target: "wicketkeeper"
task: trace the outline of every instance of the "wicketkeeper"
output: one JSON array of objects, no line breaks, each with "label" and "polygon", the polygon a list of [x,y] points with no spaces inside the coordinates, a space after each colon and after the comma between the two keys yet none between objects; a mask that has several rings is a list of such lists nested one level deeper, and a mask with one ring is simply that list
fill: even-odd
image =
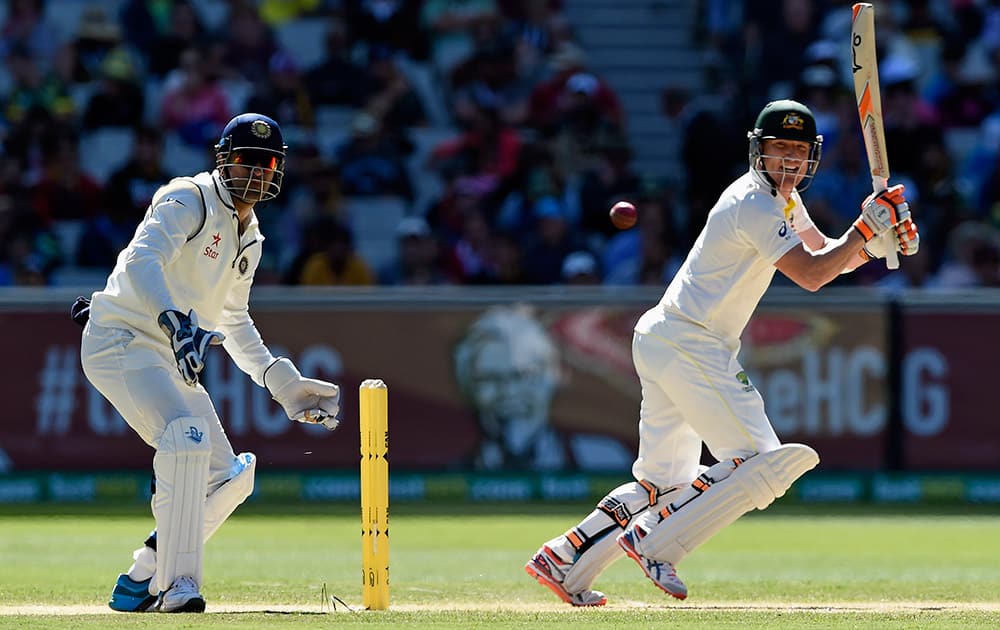
[{"label": "wicketkeeper", "polygon": [[[874,258],[884,258],[893,247],[906,257],[917,252],[920,240],[900,185],[866,199],[853,226],[836,240],[823,235],[813,224],[799,194],[815,177],[823,144],[810,109],[800,103],[784,99],[766,104],[749,135],[749,170],[725,190],[710,212],[702,232],[659,303],[644,314],[633,329],[632,358],[643,390],[639,418],[639,452],[631,470],[636,480],[612,490],[581,523],[545,543],[526,565],[527,572],[565,601],[576,606],[604,606],[605,594],[591,589],[598,575],[625,552],[661,591],[682,600],[689,592],[674,570],[687,555],[746,512],[767,507],[820,460],[814,450],[803,444],[781,444],[770,423],[761,397],[739,363],[740,336],[777,269],[810,292]],[[702,441],[719,462],[710,467],[699,466]]]},{"label": "wicketkeeper", "polygon": [[73,306],[74,319],[85,324],[80,352],[86,377],[110,401],[133,430],[156,451],[153,459],[154,489],[152,508],[157,527],[133,556],[134,564],[117,579],[109,604],[116,611],[203,612],[206,603],[201,594],[203,544],[252,492],[256,459],[253,453],[235,454],[209,396],[198,380],[211,345],[222,345],[239,368],[270,393],[293,421],[322,424],[332,431],[338,424],[339,390],[335,384],[303,377],[289,359],[273,357],[248,314],[248,298],[264,240],[254,212],[255,203],[275,198],[281,189],[287,149],[277,122],[266,116],[247,112],[230,120],[217,143],[215,170],[172,180],[158,190],[127,248],[122,251],[104,289]]}]

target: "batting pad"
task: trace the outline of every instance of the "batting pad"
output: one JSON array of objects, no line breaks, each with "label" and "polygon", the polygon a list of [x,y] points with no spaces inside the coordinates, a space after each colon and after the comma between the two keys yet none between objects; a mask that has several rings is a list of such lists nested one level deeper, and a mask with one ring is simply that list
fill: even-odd
[{"label": "batting pad", "polygon": [[576,526],[547,544],[551,549],[571,563],[563,578],[563,585],[569,593],[577,593],[589,589],[598,576],[611,564],[624,555],[616,540],[618,535],[625,529],[635,516],[654,506],[664,492],[649,482],[630,482],[617,487],[601,500],[594,511]]},{"label": "batting pad", "polygon": [[170,422],[160,438],[153,462],[153,467],[156,480],[156,492],[153,497],[153,511],[157,526],[156,582],[159,592],[166,591],[178,576],[191,576],[200,586],[202,578],[203,529],[211,447],[207,423],[203,418],[181,417]]},{"label": "batting pad", "polygon": [[237,455],[234,467],[235,474],[214,492],[206,498],[205,505],[204,542],[208,540],[243,501],[253,492],[256,458],[254,454],[248,452]]},{"label": "batting pad", "polygon": [[647,532],[637,545],[638,550],[643,556],[677,565],[688,554],[744,514],[755,508],[764,509],[788,490],[794,481],[818,464],[819,458],[813,448],[800,444],[785,444],[772,451],[752,456],[738,466],[725,478],[707,488],[700,496],[669,514],[646,512],[637,523]]}]

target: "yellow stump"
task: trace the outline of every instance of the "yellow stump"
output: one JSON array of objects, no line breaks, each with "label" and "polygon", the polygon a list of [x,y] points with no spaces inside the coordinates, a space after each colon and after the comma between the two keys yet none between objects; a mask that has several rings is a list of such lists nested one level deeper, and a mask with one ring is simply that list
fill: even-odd
[{"label": "yellow stump", "polygon": [[387,386],[381,379],[367,379],[359,387],[360,409],[361,459],[360,472],[362,525],[362,553],[363,605],[370,610],[386,610],[389,603],[389,557],[388,466]]}]

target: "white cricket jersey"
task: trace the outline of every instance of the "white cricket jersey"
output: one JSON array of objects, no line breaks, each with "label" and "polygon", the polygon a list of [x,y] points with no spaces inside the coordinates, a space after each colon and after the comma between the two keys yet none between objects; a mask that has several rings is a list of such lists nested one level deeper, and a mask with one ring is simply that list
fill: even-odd
[{"label": "white cricket jersey", "polygon": [[808,216],[797,191],[788,202],[779,194],[772,195],[773,187],[753,171],[748,171],[725,190],[709,213],[704,227],[683,264],[667,288],[659,304],[644,315],[636,325],[636,331],[648,334],[657,323],[676,316],[695,322],[734,347],[738,346],[740,336],[748,321],[771,282],[776,269],[773,264],[794,247],[799,246],[801,239],[791,225],[796,212]]},{"label": "white cricket jersey", "polygon": [[157,324],[157,317],[163,310],[194,311],[201,329],[222,331],[226,336],[224,346],[236,364],[256,382],[263,386],[262,374],[274,358],[263,343],[248,311],[249,294],[254,274],[260,261],[263,237],[254,214],[241,237],[238,232],[239,219],[231,197],[215,172],[204,172],[192,177],[175,178],[157,191],[143,220],[138,226],[131,242],[120,254],[104,289],[93,294],[90,319],[98,325],[110,328],[125,328],[162,343],[169,356],[169,341]]}]

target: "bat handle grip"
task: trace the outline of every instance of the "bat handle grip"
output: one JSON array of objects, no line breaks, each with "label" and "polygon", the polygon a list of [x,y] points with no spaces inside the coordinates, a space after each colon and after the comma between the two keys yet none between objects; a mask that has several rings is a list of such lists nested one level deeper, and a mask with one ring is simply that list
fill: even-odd
[{"label": "bat handle grip", "polygon": [[[894,270],[899,268],[899,261],[898,254],[895,248],[892,248],[887,254],[885,260],[887,269]],[[877,176],[872,176],[873,190],[877,194],[886,190],[888,186],[887,183],[887,179]]]}]

